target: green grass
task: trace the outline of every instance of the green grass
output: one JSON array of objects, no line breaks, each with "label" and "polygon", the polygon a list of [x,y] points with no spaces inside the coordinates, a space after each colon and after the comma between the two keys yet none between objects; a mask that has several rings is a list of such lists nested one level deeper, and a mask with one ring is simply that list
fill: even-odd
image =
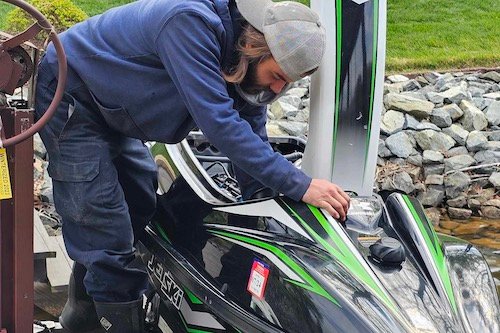
[{"label": "green grass", "polygon": [[477,67],[500,67],[500,0],[462,0],[458,1],[440,0],[388,0],[387,59],[387,70],[393,72],[400,71],[404,72],[437,69],[451,69]]},{"label": "green grass", "polygon": [[133,2],[135,0],[73,0],[73,2],[83,10],[90,16],[92,16],[101,13],[110,8]]},{"label": "green grass", "polygon": [[[388,0],[387,55],[387,63],[386,68],[389,73],[400,72],[422,72],[430,70],[464,69],[474,67],[500,67],[500,0]],[[100,13],[112,7],[131,2],[133,0],[74,0],[74,2],[90,16]],[[0,30],[4,25],[4,18],[11,6],[0,1]],[[300,0],[306,4],[309,0]]]}]

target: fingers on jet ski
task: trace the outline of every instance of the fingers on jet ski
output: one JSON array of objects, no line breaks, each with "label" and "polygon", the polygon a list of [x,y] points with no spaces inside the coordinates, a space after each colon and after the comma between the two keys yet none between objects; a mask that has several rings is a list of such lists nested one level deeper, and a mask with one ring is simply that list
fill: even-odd
[{"label": "fingers on jet ski", "polygon": [[349,207],[349,198],[345,192],[338,186],[326,180],[318,179],[313,179],[302,199],[305,202],[324,209],[335,218],[344,221]]}]

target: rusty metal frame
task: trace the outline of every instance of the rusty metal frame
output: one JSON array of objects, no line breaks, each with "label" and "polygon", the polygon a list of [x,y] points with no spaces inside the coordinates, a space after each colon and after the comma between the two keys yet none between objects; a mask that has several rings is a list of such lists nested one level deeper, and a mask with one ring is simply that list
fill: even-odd
[{"label": "rusty metal frame", "polygon": [[[0,328],[6,329],[8,333],[19,333],[32,332],[33,328],[34,295],[33,286],[34,265],[33,256],[33,139],[30,138],[20,144],[7,148],[7,155],[13,193],[13,199],[0,201],[0,316]],[[11,136],[16,135],[25,131],[33,124],[33,109],[24,110],[11,108],[0,108],[0,114],[3,124],[4,135]]]}]

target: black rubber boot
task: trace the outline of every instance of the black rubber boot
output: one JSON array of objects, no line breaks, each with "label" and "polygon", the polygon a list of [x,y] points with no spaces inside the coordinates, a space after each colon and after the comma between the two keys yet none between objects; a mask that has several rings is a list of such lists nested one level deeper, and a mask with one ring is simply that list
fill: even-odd
[{"label": "black rubber boot", "polygon": [[107,333],[144,333],[144,318],[143,301],[142,297],[139,299],[134,301],[119,303],[107,303],[95,302],[96,309],[100,323]]},{"label": "black rubber boot", "polygon": [[75,262],[73,268],[68,287],[68,299],[59,318],[60,324],[67,330],[71,332],[89,332],[98,329],[102,331],[97,315],[94,303],[91,297],[87,293],[84,285],[83,280],[87,271],[85,266]]}]

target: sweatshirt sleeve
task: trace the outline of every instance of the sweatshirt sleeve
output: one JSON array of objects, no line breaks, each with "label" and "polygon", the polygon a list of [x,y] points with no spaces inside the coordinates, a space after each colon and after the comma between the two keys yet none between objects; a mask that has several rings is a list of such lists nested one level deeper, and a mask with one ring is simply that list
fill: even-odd
[{"label": "sweatshirt sleeve", "polygon": [[271,149],[252,129],[249,123],[240,117],[239,113],[233,108],[233,100],[228,96],[227,88],[220,69],[221,47],[214,31],[199,14],[182,12],[175,15],[164,25],[156,40],[157,52],[195,122],[204,133],[210,142],[226,155],[229,159],[246,173],[263,184],[296,200],[300,200],[309,186],[311,179],[282,156]]},{"label": "sweatshirt sleeve", "polygon": [[[267,121],[266,107],[262,106],[254,106],[248,105],[239,112],[240,117],[249,123],[254,133],[258,135],[263,142],[264,142],[272,149],[269,143],[265,125]],[[264,185],[245,172],[236,165],[234,165],[234,171],[241,188],[242,198],[245,200],[250,199],[253,194],[259,189],[265,187]]]}]

